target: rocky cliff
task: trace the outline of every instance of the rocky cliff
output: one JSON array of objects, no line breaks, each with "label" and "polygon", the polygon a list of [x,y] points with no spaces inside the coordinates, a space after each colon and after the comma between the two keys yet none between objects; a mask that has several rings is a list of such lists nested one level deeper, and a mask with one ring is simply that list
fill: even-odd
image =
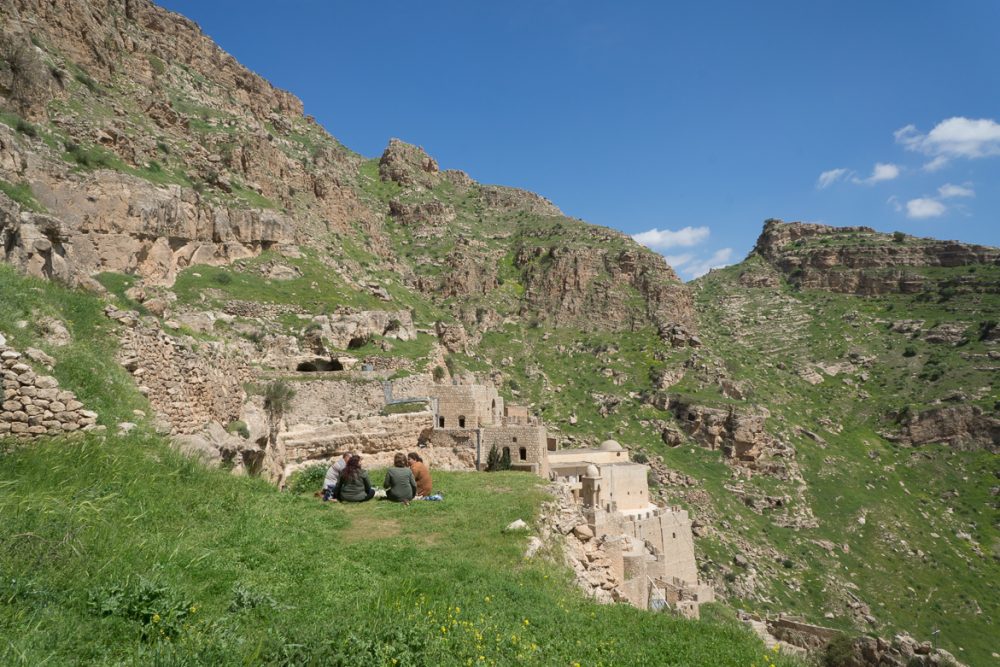
[{"label": "rocky cliff", "polygon": [[[1000,249],[985,246],[912,237],[901,233],[892,235],[879,233],[868,227],[833,227],[819,224],[768,220],[753,250],[779,270],[795,285],[805,289],[823,289],[835,292],[864,295],[899,293],[916,293],[933,288],[936,282],[918,269],[932,267],[951,267],[1000,263]],[[972,279],[958,282],[967,288],[997,290],[1000,286]]]},{"label": "rocky cliff", "polygon": [[[693,321],[689,295],[662,258],[642,249],[625,236],[566,218],[553,203],[535,194],[511,188],[478,184],[461,171],[444,170],[422,149],[393,138],[378,161],[367,160],[343,147],[303,111],[301,102],[245,68],[203,34],[195,23],[144,0],[117,0],[61,6],[39,0],[7,0],[0,4],[0,101],[7,112],[0,130],[0,178],[21,196],[0,200],[0,231],[6,260],[33,274],[97,288],[91,277],[104,271],[141,275],[147,284],[171,286],[184,268],[200,264],[224,265],[275,248],[313,247],[363,283],[368,272],[391,271],[407,286],[436,301],[476,296],[492,320],[543,314],[555,323],[622,329]],[[344,242],[374,256],[365,270]],[[498,288],[509,278],[524,284],[514,295]],[[514,276],[502,276],[505,258],[515,252]],[[606,252],[596,237],[615,236],[613,247]],[[448,306],[469,325],[473,321],[454,304]]]}]

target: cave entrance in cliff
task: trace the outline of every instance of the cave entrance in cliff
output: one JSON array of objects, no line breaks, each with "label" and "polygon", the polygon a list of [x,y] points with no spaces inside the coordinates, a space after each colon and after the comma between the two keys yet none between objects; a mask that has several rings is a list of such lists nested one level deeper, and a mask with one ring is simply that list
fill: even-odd
[{"label": "cave entrance in cliff", "polygon": [[315,360],[303,361],[297,365],[296,370],[300,372],[317,372],[340,371],[344,370],[344,366],[339,360],[335,359],[316,358]]}]

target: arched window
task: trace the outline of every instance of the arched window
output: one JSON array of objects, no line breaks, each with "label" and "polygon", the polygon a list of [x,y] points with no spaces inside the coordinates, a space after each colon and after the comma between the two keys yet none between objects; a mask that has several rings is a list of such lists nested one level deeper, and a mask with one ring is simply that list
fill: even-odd
[{"label": "arched window", "polygon": [[520,447],[519,450],[519,460],[524,461],[526,460],[527,456],[526,448],[524,447]]},{"label": "arched window", "polygon": [[445,426],[445,417],[443,416],[439,416],[438,420],[438,424],[439,428],[444,428]]}]

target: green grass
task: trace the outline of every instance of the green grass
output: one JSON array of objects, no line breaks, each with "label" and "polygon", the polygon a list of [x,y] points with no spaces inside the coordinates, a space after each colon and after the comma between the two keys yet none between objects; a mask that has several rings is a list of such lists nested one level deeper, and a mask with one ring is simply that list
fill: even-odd
[{"label": "green grass", "polygon": [[[976,339],[976,328],[1000,308],[1000,296],[990,289],[1000,270],[991,266],[915,269],[939,285],[967,285],[961,278],[974,275],[975,284],[942,300],[921,294],[863,297],[789,288],[743,289],[735,282],[740,273],[761,260],[753,257],[745,263],[718,271],[696,282],[696,298],[702,318],[701,331],[709,353],[723,360],[729,376],[751,386],[750,403],[769,408],[768,430],[792,443],[806,484],[804,498],[820,524],[815,528],[794,531],[774,526],[767,514],[760,516],[727,502],[726,475],[704,469],[683,448],[667,451],[671,465],[703,479],[718,512],[745,528],[747,534],[793,561],[793,569],[765,572],[767,603],[757,598],[732,602],[750,608],[798,613],[817,623],[857,631],[839,593],[850,584],[878,621],[872,630],[886,637],[903,630],[925,639],[938,628],[940,644],[971,664],[988,661],[1000,605],[1000,569],[992,554],[1000,544],[1000,531],[991,519],[990,487],[994,484],[995,456],[985,451],[954,451],[944,446],[896,447],[878,433],[897,428],[891,415],[908,404],[919,411],[960,390],[987,412],[994,411],[1000,387],[984,360],[990,348]],[[889,330],[890,322],[905,319],[923,319],[925,331],[937,323],[960,322],[970,341],[959,346],[932,343]],[[825,378],[813,386],[797,375],[800,368],[847,360],[852,353],[875,360],[863,371]],[[707,379],[690,372],[679,388],[696,392],[706,405],[723,405]],[[712,547],[716,561],[725,563],[737,547],[724,532]],[[770,482],[754,487],[795,497],[797,484]],[[830,554],[813,543],[814,539],[849,545]],[[796,432],[800,427],[821,434],[824,446]],[[969,533],[974,543],[955,536],[957,532]],[[726,313],[721,304],[742,304]]]},{"label": "green grass", "polygon": [[435,473],[435,484],[447,500],[407,507],[378,501],[362,505],[321,504],[309,495],[281,494],[262,482],[207,469],[170,451],[153,436],[55,441],[4,454],[0,474],[1,544],[6,555],[0,568],[0,661],[7,665],[82,661],[91,664],[321,664],[345,659],[366,664],[446,665],[485,664],[580,664],[749,665],[765,654],[759,643],[723,613],[707,610],[713,621],[689,622],[664,614],[644,613],[624,605],[601,607],[586,600],[571,585],[564,567],[520,559],[527,537],[500,531],[511,519],[533,517],[541,500],[540,481],[526,474]]},{"label": "green grass", "polygon": [[[72,388],[86,405],[100,414],[99,422],[113,426],[121,421],[134,421],[133,409],[149,410],[146,401],[136,393],[134,385],[127,372],[114,361],[115,339],[113,332],[114,324],[103,314],[104,302],[91,293],[63,288],[51,282],[21,276],[9,265],[0,263],[0,329],[12,347],[23,350],[31,346],[41,348],[56,359],[57,363],[52,373],[62,384]],[[53,318],[63,322],[71,334],[72,340],[67,346],[52,346],[45,341],[41,325],[43,318]]]},{"label": "green grass", "polygon": [[36,200],[30,185],[25,182],[17,184],[13,184],[0,178],[0,190],[24,209],[35,212],[41,213],[45,213],[46,209]]}]

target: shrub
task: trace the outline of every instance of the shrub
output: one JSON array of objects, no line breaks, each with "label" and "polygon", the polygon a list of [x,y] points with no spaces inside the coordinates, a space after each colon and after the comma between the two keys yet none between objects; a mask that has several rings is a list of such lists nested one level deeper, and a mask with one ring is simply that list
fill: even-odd
[{"label": "shrub", "polygon": [[250,433],[247,424],[241,420],[236,420],[229,423],[226,428],[227,432],[237,434],[245,439],[249,439]]},{"label": "shrub", "polygon": [[151,68],[155,75],[159,76],[164,74],[166,68],[164,63],[161,59],[156,56],[151,54],[148,58]]},{"label": "shrub", "polygon": [[916,355],[917,351],[913,345],[907,345],[902,353],[904,357],[912,357]]},{"label": "shrub", "polygon": [[38,136],[37,128],[32,124],[23,119],[19,118],[16,123],[15,130],[20,133],[30,137],[35,138]]},{"label": "shrub", "polygon": [[898,231],[892,233],[893,241],[897,243],[901,243],[905,241],[906,237],[905,233]]},{"label": "shrub", "polygon": [[325,464],[314,464],[298,470],[290,476],[285,488],[290,493],[295,494],[312,493],[322,488],[328,466]]},{"label": "shrub", "polygon": [[94,93],[100,93],[100,86],[87,72],[81,69],[74,74],[74,78],[89,90]]},{"label": "shrub", "polygon": [[492,445],[487,457],[486,471],[493,472],[507,470],[511,469],[511,462],[509,448],[502,451],[495,445]]},{"label": "shrub", "polygon": [[268,384],[264,390],[264,407],[274,420],[280,419],[290,406],[296,392],[288,382],[282,380],[278,380]]},{"label": "shrub", "polygon": [[978,340],[983,341],[987,339],[998,325],[998,320],[988,320],[980,323]]},{"label": "shrub", "polygon": [[68,141],[64,145],[69,160],[85,168],[91,169],[102,168],[114,168],[114,162],[110,155],[101,149],[96,148],[85,148],[74,142]]},{"label": "shrub", "polygon": [[215,283],[222,285],[228,285],[232,283],[232,276],[229,274],[224,272],[220,272],[214,274],[212,278]]},{"label": "shrub", "polygon": [[633,462],[643,464],[649,462],[649,457],[645,452],[641,451],[635,451],[631,453],[631,457]]},{"label": "shrub", "polygon": [[432,372],[433,379],[437,382],[439,382],[443,380],[445,376],[445,369],[440,366],[436,366]]}]

